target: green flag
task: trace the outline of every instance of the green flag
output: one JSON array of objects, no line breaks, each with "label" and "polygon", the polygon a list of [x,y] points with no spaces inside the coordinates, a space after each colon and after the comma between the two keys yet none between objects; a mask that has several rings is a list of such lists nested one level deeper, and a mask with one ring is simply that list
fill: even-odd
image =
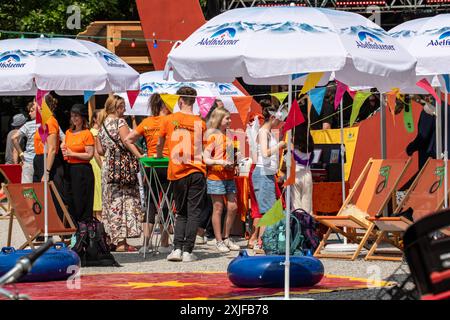
[{"label": "green flag", "polygon": [[403,114],[404,124],[406,129],[408,133],[413,133],[414,131],[414,124],[412,110],[412,106],[410,102],[408,105],[405,105]]},{"label": "green flag", "polygon": [[370,92],[358,91],[355,96],[354,98],[351,116],[350,119],[350,126],[354,126],[353,125],[359,113],[360,109],[362,105],[369,96],[373,94]]},{"label": "green flag", "polygon": [[283,210],[281,199],[279,199],[274,203],[273,207],[266,212],[260,220],[257,226],[259,227],[264,226],[268,226],[272,225],[276,223],[285,217]]},{"label": "green flag", "polygon": [[284,100],[285,100],[288,95],[288,93],[286,92],[281,92],[277,93],[271,93],[270,95],[278,99],[280,103],[281,104],[282,104]]}]

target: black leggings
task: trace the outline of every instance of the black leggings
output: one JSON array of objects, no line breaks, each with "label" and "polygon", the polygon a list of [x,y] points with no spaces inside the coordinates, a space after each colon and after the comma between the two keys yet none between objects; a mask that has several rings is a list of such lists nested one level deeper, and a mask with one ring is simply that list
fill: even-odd
[{"label": "black leggings", "polygon": [[89,163],[81,163],[79,164],[67,164],[66,185],[66,189],[68,200],[69,211],[72,218],[77,223],[91,220],[93,216],[94,190],[94,180],[95,180],[91,164]]}]

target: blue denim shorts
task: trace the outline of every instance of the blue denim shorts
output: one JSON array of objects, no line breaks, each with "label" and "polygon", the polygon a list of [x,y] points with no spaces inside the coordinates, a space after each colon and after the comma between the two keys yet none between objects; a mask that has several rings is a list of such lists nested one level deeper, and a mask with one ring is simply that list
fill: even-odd
[{"label": "blue denim shorts", "polygon": [[261,168],[256,167],[252,175],[252,181],[256,198],[260,213],[262,214],[266,213],[270,209],[271,209],[274,204],[276,200],[275,179],[275,175],[265,175],[261,172]]},{"label": "blue denim shorts", "polygon": [[234,180],[213,180],[207,179],[207,192],[208,194],[217,195],[223,195],[231,193],[236,193],[236,188]]}]

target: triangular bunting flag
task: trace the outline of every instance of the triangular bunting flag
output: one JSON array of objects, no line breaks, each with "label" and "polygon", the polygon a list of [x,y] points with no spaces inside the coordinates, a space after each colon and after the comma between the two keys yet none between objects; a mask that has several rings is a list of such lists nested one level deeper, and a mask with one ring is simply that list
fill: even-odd
[{"label": "triangular bunting flag", "polygon": [[365,101],[372,93],[370,92],[358,91],[355,95],[353,103],[352,111],[350,119],[350,126],[353,126],[354,122],[355,122],[358,115],[361,107],[362,105]]},{"label": "triangular bunting flag", "polygon": [[351,99],[354,99],[357,92],[358,91],[352,90],[348,87],[347,86],[347,90],[348,94],[353,98]]},{"label": "triangular bunting flag", "polygon": [[301,94],[304,94],[308,92],[312,89],[316,87],[322,77],[324,73],[325,72],[319,72],[317,73],[312,73],[308,74],[307,79],[306,77],[305,83],[301,91]]},{"label": "triangular bunting flag", "polygon": [[422,88],[434,97],[438,102],[439,103],[441,103],[441,101],[439,97],[433,88],[427,80],[428,79],[424,78],[422,79],[416,83],[416,85]]},{"label": "triangular bunting flag", "polygon": [[289,130],[293,128],[298,125],[302,124],[305,120],[300,108],[296,99],[294,99],[288,115],[285,121],[285,123],[282,129],[282,135],[283,135]]},{"label": "triangular bunting flag", "polygon": [[393,117],[393,122],[395,127],[395,114],[396,104],[397,98],[399,95],[400,90],[397,88],[393,88],[391,91],[386,94],[387,98],[387,104],[390,110]]},{"label": "triangular bunting flag", "polygon": [[309,73],[297,73],[292,75],[292,79],[293,81],[304,76],[308,74]]},{"label": "triangular bunting flag", "polygon": [[414,125],[412,109],[412,103],[416,103],[418,103],[413,100],[411,104],[411,101],[410,104],[405,105],[403,112],[403,114],[404,124],[407,132],[409,133],[413,133],[414,131]]},{"label": "triangular bunting flag", "polygon": [[264,226],[269,226],[274,224],[281,220],[285,217],[283,210],[281,199],[278,199],[274,204],[271,209],[268,210],[263,216],[260,220],[257,226],[259,227]]},{"label": "triangular bunting flag", "polygon": [[127,96],[130,104],[130,108],[133,108],[134,105],[138,96],[140,91],[138,90],[127,90]]},{"label": "triangular bunting flag", "polygon": [[248,115],[249,115],[252,102],[253,98],[252,96],[233,96],[232,99],[239,113],[239,115],[244,126],[245,127],[247,123]]},{"label": "triangular bunting flag", "polygon": [[270,95],[276,98],[280,103],[281,104],[282,104],[284,100],[285,100],[288,95],[288,93],[286,92],[281,92],[277,93],[271,93]]},{"label": "triangular bunting flag", "polygon": [[309,94],[310,99],[313,106],[314,106],[317,113],[319,116],[321,113],[321,112],[326,91],[327,88],[325,87],[321,88],[316,88],[310,91]]},{"label": "triangular bunting flag", "polygon": [[283,183],[283,187],[288,187],[286,186],[292,185],[295,183],[296,173],[295,175],[296,165],[296,160],[295,162],[293,155],[291,158],[291,163],[289,175],[286,180],[284,184]]},{"label": "triangular bunting flag", "polygon": [[41,115],[41,118],[42,124],[46,125],[47,122],[52,115],[53,115],[52,112],[48,106],[44,98],[42,101],[42,106],[40,111]]},{"label": "triangular bunting flag", "polygon": [[49,134],[48,133],[48,125],[46,124],[41,124],[38,129],[38,132],[41,138],[41,141],[45,144],[47,140]]},{"label": "triangular bunting flag", "polygon": [[442,75],[443,78],[445,83],[447,93],[450,93],[450,75],[448,74]]},{"label": "triangular bunting flag", "polygon": [[86,90],[85,92],[84,90],[84,104],[86,104],[95,93],[95,91],[90,91]]},{"label": "triangular bunting flag", "polygon": [[168,109],[172,112],[173,112],[174,108],[178,101],[180,96],[179,95],[171,94],[160,94],[161,98],[165,104]]},{"label": "triangular bunting flag", "polygon": [[348,89],[348,86],[336,80],[336,86],[337,84],[336,90],[334,102],[334,108],[336,111],[341,102],[345,93]]},{"label": "triangular bunting flag", "polygon": [[36,101],[39,106],[43,105],[42,104],[42,101],[43,97],[50,91],[37,89],[36,97]]},{"label": "triangular bunting flag", "polygon": [[200,114],[202,118],[206,118],[207,115],[210,110],[216,99],[215,97],[197,97],[196,100],[199,107]]}]

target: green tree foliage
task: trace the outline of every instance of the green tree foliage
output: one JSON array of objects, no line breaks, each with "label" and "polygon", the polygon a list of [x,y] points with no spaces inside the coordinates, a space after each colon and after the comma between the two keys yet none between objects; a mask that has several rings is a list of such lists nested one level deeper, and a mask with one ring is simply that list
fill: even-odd
[{"label": "green tree foliage", "polygon": [[[99,20],[139,20],[134,0],[85,0],[81,1],[71,0],[0,0],[0,29],[4,30],[64,34],[76,34],[85,29],[92,21]],[[71,14],[67,12],[68,7],[72,5],[76,5],[80,8],[81,18],[81,29],[67,29],[67,21]]]}]

